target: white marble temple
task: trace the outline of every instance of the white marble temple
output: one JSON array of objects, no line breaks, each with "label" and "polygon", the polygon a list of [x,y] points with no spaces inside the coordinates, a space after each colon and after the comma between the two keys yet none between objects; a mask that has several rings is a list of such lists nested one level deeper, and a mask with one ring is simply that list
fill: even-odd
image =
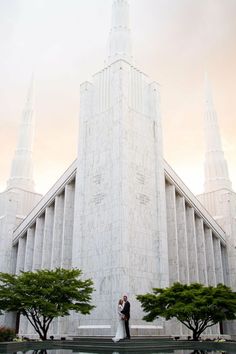
[{"label": "white marble temple", "polygon": [[[56,336],[91,335],[114,335],[116,326],[116,305],[119,298],[126,292],[131,303],[131,335],[169,334],[176,335],[180,334],[187,335],[188,331],[174,321],[169,323],[159,320],[150,325],[142,321],[143,314],[135,295],[149,291],[154,287],[166,287],[177,281],[185,283],[197,282],[212,285],[222,282],[236,287],[235,242],[235,223],[236,199],[228,177],[225,160],[221,149],[219,133],[208,84],[206,106],[206,136],[208,147],[206,159],[206,193],[200,197],[206,209],[184,184],[164,159],[162,148],[162,129],[160,109],[160,86],[133,65],[131,35],[129,25],[129,5],[127,0],[113,0],[112,22],[105,68],[95,74],[90,81],[81,84],[80,99],[78,157],[43,198],[36,204],[39,196],[33,191],[32,166],[32,138],[33,130],[32,99],[28,98],[23,120],[26,131],[21,126],[20,137],[7,190],[0,195],[0,270],[18,273],[22,270],[51,269],[62,266],[66,268],[77,267],[82,269],[85,277],[92,277],[96,290],[92,298],[96,307],[89,317],[73,314],[68,318],[55,320],[50,333]],[[19,333],[34,336],[32,327],[21,321]],[[23,138],[27,153],[23,156],[18,155]],[[225,326],[226,333],[232,333],[232,326]],[[14,317],[5,319],[5,323],[14,323]],[[210,331],[219,335],[219,327]],[[221,170],[224,176],[218,175]]]}]

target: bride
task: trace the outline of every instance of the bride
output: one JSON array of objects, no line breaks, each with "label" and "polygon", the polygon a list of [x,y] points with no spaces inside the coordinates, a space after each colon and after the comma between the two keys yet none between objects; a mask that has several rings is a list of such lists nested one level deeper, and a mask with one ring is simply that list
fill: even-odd
[{"label": "bride", "polygon": [[117,311],[118,315],[118,325],[116,333],[114,338],[111,339],[115,342],[119,342],[118,341],[125,338],[126,334],[125,329],[125,325],[124,316],[121,312],[123,309],[123,301],[121,298],[118,303]]}]

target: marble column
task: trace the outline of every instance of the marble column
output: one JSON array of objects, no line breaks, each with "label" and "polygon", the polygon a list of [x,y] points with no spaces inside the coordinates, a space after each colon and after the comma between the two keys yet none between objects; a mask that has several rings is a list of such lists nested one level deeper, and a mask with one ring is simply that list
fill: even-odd
[{"label": "marble column", "polygon": [[[23,237],[19,238],[18,245],[17,261],[16,266],[16,274],[19,275],[21,271],[25,271],[24,266],[25,266],[26,256],[27,239],[25,234]],[[27,324],[27,319],[23,316],[21,314],[20,318],[19,329],[19,334],[21,335],[26,334]]]},{"label": "marble column", "polygon": [[227,254],[227,248],[221,244],[222,263],[223,267],[223,272],[224,284],[228,285],[226,286],[231,286],[230,281],[229,266]]},{"label": "marble column", "polygon": [[50,269],[51,267],[52,247],[53,229],[54,215],[54,203],[46,208],[45,215],[44,233],[43,238],[42,262],[42,268],[45,269]]},{"label": "marble column", "polygon": [[30,228],[27,231],[26,244],[25,261],[24,270],[26,271],[30,271],[32,270],[33,262],[34,241],[35,233],[35,226]]},{"label": "marble column", "polygon": [[52,230],[53,239],[52,243],[53,243],[52,249],[51,266],[52,269],[59,267],[61,267],[62,255],[62,242],[63,226],[64,202],[64,193],[57,196],[56,195],[55,202],[54,216],[53,227],[53,232]]},{"label": "marble column", "polygon": [[16,274],[18,274],[22,271],[24,271],[25,257],[26,241],[26,237],[20,237],[18,243],[17,261],[16,266]]},{"label": "marble column", "polygon": [[33,259],[33,270],[41,269],[42,261],[42,255],[43,243],[44,225],[45,219],[45,215],[43,214],[42,216],[38,217],[36,221],[35,238],[34,246]]},{"label": "marble column", "polygon": [[198,270],[197,247],[196,234],[195,226],[194,209],[191,207],[187,206],[186,209],[186,226],[187,230],[188,250],[189,279],[189,283],[198,282],[199,277]]},{"label": "marble column", "polygon": [[[179,275],[179,259],[178,246],[177,227],[176,204],[176,195],[175,186],[166,181],[166,201],[167,223],[168,249],[169,261],[169,284],[171,285],[175,282],[180,280]],[[170,321],[166,322],[165,326],[167,327],[167,331],[172,335],[178,335],[183,334],[182,329],[182,325],[177,320],[173,319]]]},{"label": "marble column", "polygon": [[171,286],[175,281],[179,281],[179,259],[178,252],[177,231],[176,208],[175,191],[175,187],[167,182],[166,185],[166,200],[167,222],[167,227],[168,243],[169,265],[169,280]]},{"label": "marble column", "polygon": [[204,230],[205,232],[205,236],[206,254],[207,274],[208,281],[208,285],[216,286],[216,283],[215,265],[214,256],[213,242],[212,235],[212,230],[206,227]]},{"label": "marble column", "polygon": [[221,246],[220,239],[213,237],[213,243],[215,259],[215,266],[216,280],[216,284],[225,282],[224,281],[223,272],[222,259],[221,250]]},{"label": "marble column", "polygon": [[203,219],[202,219],[197,216],[195,216],[196,233],[197,247],[198,264],[199,282],[206,285],[208,284],[206,266],[206,260],[205,241],[204,232]]},{"label": "marble column", "polygon": [[[177,230],[178,245],[179,267],[179,278],[181,283],[189,283],[189,269],[188,265],[189,261],[188,260],[188,243],[187,234],[186,213],[185,198],[176,193],[176,208]],[[188,329],[183,325],[181,325],[180,333],[183,335],[188,335]]]},{"label": "marble column", "polygon": [[176,207],[177,229],[178,244],[179,264],[179,279],[181,283],[189,283],[188,257],[188,251],[187,253],[188,248],[187,241],[186,219],[185,206],[185,198],[177,194],[176,197]]},{"label": "marble column", "polygon": [[12,248],[11,256],[12,260],[12,264],[11,268],[10,273],[15,274],[16,274],[16,270],[17,258],[18,246],[16,243]]},{"label": "marble column", "polygon": [[[34,242],[35,234],[35,225],[33,226],[27,230],[26,242],[25,253],[25,257],[24,270],[27,271],[32,271],[33,263]],[[19,332],[22,336],[28,336],[28,333],[29,323],[26,317],[25,317],[21,315],[20,317],[20,321]]]},{"label": "marble column", "polygon": [[[75,182],[74,180],[65,186],[64,199],[63,223],[62,228],[62,255],[61,264],[62,268],[69,269],[72,267],[72,250],[73,236],[74,214],[74,206],[75,186]],[[58,331],[62,336],[66,336],[69,332],[69,321],[70,317],[66,316],[58,319]]]},{"label": "marble column", "polygon": [[[63,225],[64,203],[64,192],[55,197],[54,214],[52,215],[53,219],[53,222],[51,235],[52,241],[52,245],[50,245],[51,249],[51,269],[55,269],[56,268],[61,267],[62,255],[62,241]],[[59,331],[59,322],[60,320],[61,319],[57,318],[52,321],[51,328],[51,333],[54,335],[58,335]]]},{"label": "marble column", "polygon": [[62,241],[63,245],[62,262],[62,267],[67,269],[71,268],[72,264],[71,262],[72,258],[72,252],[73,236],[74,214],[74,206],[75,188],[75,184],[76,183],[72,182],[70,184],[66,185],[65,189],[64,206],[63,230]]}]

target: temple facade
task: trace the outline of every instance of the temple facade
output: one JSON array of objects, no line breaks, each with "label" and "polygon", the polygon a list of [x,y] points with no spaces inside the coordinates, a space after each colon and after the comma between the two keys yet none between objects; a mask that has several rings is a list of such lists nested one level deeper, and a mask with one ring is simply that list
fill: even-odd
[{"label": "temple facade", "polygon": [[[185,329],[173,322],[168,323],[160,319],[150,325],[142,320],[143,314],[135,295],[148,292],[154,287],[166,287],[177,281],[184,283],[200,282],[206,285],[228,284],[236,290],[235,233],[236,200],[228,175],[227,166],[221,146],[219,131],[208,82],[206,90],[205,130],[206,134],[205,193],[196,198],[163,158],[159,85],[133,65],[131,34],[129,24],[129,4],[127,0],[114,0],[106,66],[92,77],[91,81],[81,84],[80,99],[78,157],[42,199],[34,191],[32,173],[32,100],[28,98],[20,132],[20,136],[7,189],[0,196],[0,217],[1,245],[0,270],[14,273],[59,267],[68,268],[76,267],[82,269],[85,278],[92,278],[96,290],[93,296],[93,303],[97,306],[88,317],[74,314],[69,317],[55,320],[50,333],[56,336],[98,335],[114,335],[117,323],[116,307],[119,298],[126,292],[131,303],[131,335],[169,334],[186,334]],[[20,322],[20,334],[30,336],[36,335],[23,317]],[[4,322],[13,325],[15,316],[5,316]],[[219,334],[220,328],[216,326],[206,334]],[[224,326],[223,332],[230,334],[231,326]]]}]

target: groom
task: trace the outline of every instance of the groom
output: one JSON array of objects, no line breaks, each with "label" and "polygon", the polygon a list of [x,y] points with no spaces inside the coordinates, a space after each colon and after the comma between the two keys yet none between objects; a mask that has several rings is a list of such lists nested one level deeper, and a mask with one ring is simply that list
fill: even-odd
[{"label": "groom", "polygon": [[130,339],[129,323],[130,315],[130,304],[128,300],[127,301],[127,296],[125,295],[124,294],[123,299],[125,304],[122,311],[120,312],[123,314],[124,314],[125,327],[126,333],[126,339]]}]

